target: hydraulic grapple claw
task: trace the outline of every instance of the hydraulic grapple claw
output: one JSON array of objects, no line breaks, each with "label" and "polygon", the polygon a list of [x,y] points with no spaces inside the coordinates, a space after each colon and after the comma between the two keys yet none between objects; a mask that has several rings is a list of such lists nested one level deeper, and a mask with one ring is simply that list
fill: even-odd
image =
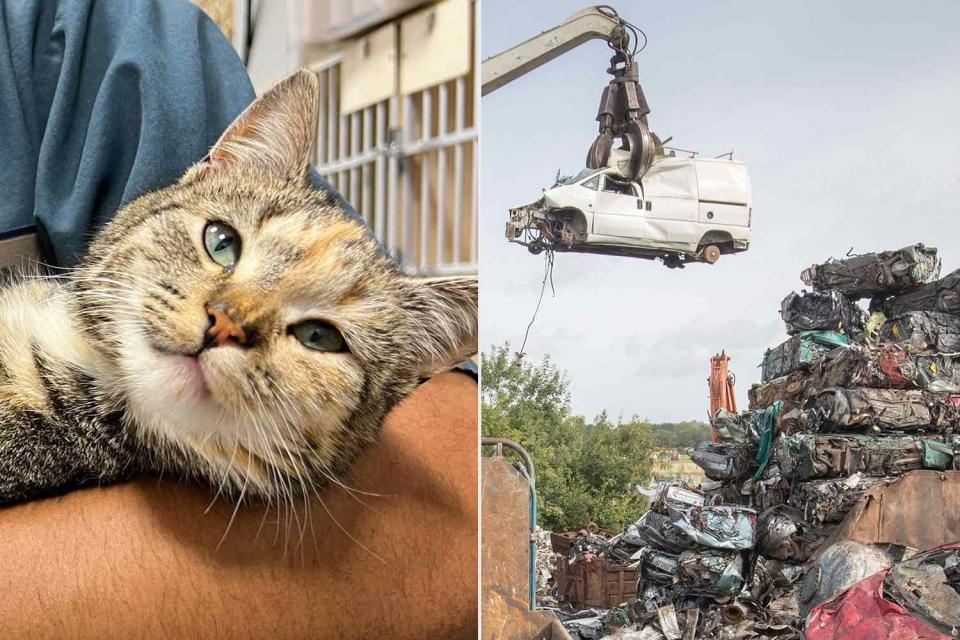
[{"label": "hydraulic grapple claw", "polygon": [[599,169],[606,166],[613,146],[613,136],[608,132],[602,132],[595,140],[587,154],[586,166],[591,169]]},{"label": "hydraulic grapple claw", "polygon": [[632,177],[638,180],[644,176],[652,165],[655,153],[655,141],[646,124],[640,121],[633,121],[628,124],[623,137],[624,141],[623,148],[630,151],[629,171]]},{"label": "hydraulic grapple claw", "polygon": [[647,115],[650,111],[639,83],[636,65],[632,59],[618,51],[612,58],[608,72],[614,77],[603,91],[596,119],[599,123],[600,134],[589,150],[586,167],[596,169],[607,166],[615,138],[621,140],[621,149],[630,152],[628,177],[635,180],[641,179],[652,165],[656,150],[656,141],[647,124]]}]

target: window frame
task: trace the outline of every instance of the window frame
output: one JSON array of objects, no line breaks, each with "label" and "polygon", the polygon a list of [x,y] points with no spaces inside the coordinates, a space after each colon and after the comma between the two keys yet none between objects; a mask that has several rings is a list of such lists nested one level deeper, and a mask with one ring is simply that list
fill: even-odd
[{"label": "window frame", "polygon": [[[596,191],[601,191],[601,179],[603,176],[598,172],[586,178],[579,183],[579,185],[585,188]],[[587,183],[593,181],[596,180],[596,186],[591,187]]]}]

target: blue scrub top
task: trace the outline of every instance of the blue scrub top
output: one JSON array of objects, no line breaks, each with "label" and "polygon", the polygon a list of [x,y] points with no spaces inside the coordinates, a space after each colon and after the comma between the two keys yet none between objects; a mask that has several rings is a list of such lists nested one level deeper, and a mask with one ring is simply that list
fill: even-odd
[{"label": "blue scrub top", "polygon": [[[112,217],[117,209],[145,192],[174,183],[188,167],[203,157],[229,124],[255,97],[243,62],[218,28],[202,11],[185,0],[0,0],[0,238],[37,230],[44,261],[59,266],[71,266],[79,260],[96,230]],[[329,186],[315,176],[318,187]]]}]

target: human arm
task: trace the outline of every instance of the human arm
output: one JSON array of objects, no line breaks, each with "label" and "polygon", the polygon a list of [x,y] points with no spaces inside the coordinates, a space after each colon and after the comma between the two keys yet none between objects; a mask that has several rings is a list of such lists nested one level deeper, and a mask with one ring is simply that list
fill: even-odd
[{"label": "human arm", "polygon": [[384,558],[382,562],[343,534],[314,499],[302,546],[297,521],[292,522],[287,540],[286,513],[265,512],[261,505],[242,506],[218,550],[234,508],[221,499],[204,515],[211,498],[210,489],[150,478],[101,489],[91,489],[0,510],[0,590],[0,626],[8,638],[191,638],[300,637],[471,638],[476,637],[477,531],[477,385],[466,376],[446,373],[426,383],[390,415],[380,443],[358,459],[348,484],[386,497],[360,495],[367,508],[338,487],[328,487],[321,495],[331,512],[352,536]]}]

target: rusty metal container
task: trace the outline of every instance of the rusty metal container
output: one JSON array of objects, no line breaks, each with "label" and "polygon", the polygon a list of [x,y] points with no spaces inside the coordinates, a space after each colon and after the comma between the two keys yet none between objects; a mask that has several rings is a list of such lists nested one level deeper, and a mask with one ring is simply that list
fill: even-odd
[{"label": "rusty metal container", "polygon": [[482,618],[482,640],[571,640],[555,615],[547,611],[530,609],[529,592],[529,483],[510,462],[501,456],[482,459],[482,523],[484,538],[481,552],[483,593]]},{"label": "rusty metal container", "polygon": [[572,604],[574,609],[597,608],[613,608],[636,596],[637,572],[635,568],[620,565],[601,558],[583,559],[572,566],[563,564],[559,567],[555,577],[558,587],[558,596],[561,602]]}]

